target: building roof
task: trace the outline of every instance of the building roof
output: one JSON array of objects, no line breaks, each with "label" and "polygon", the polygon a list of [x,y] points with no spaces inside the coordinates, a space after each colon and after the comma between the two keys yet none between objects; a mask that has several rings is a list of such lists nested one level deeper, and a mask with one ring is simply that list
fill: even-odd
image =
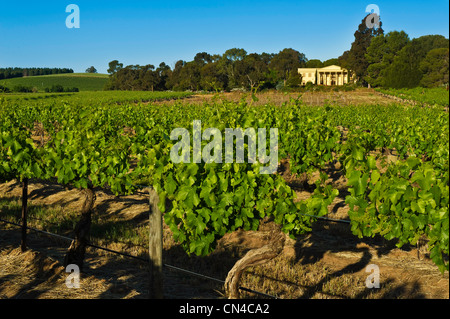
[{"label": "building roof", "polygon": [[300,68],[299,67],[298,72],[307,72],[316,71],[316,70],[320,72],[341,71],[348,72],[348,70],[341,67],[337,65],[331,65],[321,68]]},{"label": "building roof", "polygon": [[335,65],[331,65],[326,67],[320,68],[318,69],[321,70],[340,70],[338,71],[342,70],[346,70],[342,68],[339,66]]}]

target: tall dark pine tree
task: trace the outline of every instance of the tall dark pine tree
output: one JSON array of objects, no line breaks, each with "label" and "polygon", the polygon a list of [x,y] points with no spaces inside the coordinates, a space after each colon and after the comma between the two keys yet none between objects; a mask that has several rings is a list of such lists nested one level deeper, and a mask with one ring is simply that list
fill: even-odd
[{"label": "tall dark pine tree", "polygon": [[369,16],[368,14],[362,21],[354,35],[355,39],[351,46],[348,56],[348,66],[350,70],[354,72],[358,81],[362,81],[365,86],[366,84],[364,78],[367,74],[367,69],[369,65],[365,55],[373,37],[384,34],[381,21],[379,21],[379,27],[368,27],[366,20]]}]

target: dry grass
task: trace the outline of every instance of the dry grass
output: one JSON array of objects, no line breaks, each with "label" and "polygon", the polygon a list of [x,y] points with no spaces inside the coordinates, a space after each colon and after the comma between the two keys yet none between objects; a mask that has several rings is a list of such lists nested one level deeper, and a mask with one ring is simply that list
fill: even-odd
[{"label": "dry grass", "polygon": [[356,105],[375,104],[388,105],[396,102],[388,98],[383,96],[371,89],[359,88],[353,91],[342,91],[316,92],[312,91],[304,92],[281,93],[274,91],[256,93],[257,101],[253,100],[251,92],[238,92],[194,95],[181,100],[154,102],[150,104],[174,104],[178,103],[199,104],[203,104],[207,102],[222,103],[225,101],[238,103],[242,101],[255,106],[268,104],[281,105],[284,103],[288,103],[292,100],[298,99],[307,105],[313,106],[326,104],[347,105]]},{"label": "dry grass", "polygon": [[[293,299],[301,298],[448,298],[449,281],[448,274],[441,275],[429,259],[418,260],[416,250],[407,247],[404,251],[379,239],[360,241],[350,233],[348,225],[343,224],[316,222],[312,233],[296,240],[288,239],[283,254],[264,265],[247,269],[240,285],[283,298]],[[81,282],[84,290],[65,289],[66,274],[61,269],[61,263],[68,244],[30,234],[30,251],[21,255],[16,248],[20,242],[19,230],[1,226],[0,239],[0,283],[0,296],[4,298],[20,297],[47,298],[146,298],[148,291],[147,264],[95,250],[89,248],[87,260],[88,269]],[[164,227],[164,262],[223,280],[234,263],[250,249],[260,247],[263,243],[252,237],[250,233],[239,231],[227,235],[220,241],[217,250],[208,257],[188,257],[172,238],[170,230]],[[138,237],[148,238],[146,227],[148,213],[147,194],[143,193],[132,196],[118,197],[99,191],[97,195],[95,219],[100,229],[106,230],[108,225],[124,225],[131,231],[138,229]],[[31,208],[38,206],[45,212],[45,206],[53,214],[67,214],[74,217],[80,204],[77,190],[67,190],[57,185],[46,185],[31,182],[29,187],[31,196]],[[166,269],[165,274],[166,298],[223,298],[223,287],[219,284]],[[146,256],[147,250],[145,246],[135,246],[129,242],[115,242],[109,239],[96,239],[103,246],[135,255]],[[366,266],[372,263],[379,265],[381,272],[381,289],[369,289],[365,288],[365,280],[369,274],[365,272]],[[11,182],[0,186],[0,198],[16,201],[21,192],[19,183]],[[338,198],[329,206],[334,218],[345,218],[347,209],[342,198]],[[242,293],[243,298],[261,297],[250,293]],[[308,191],[302,190],[297,193],[305,199],[308,195]],[[37,226],[41,221],[30,220],[30,224]],[[329,182],[340,183],[339,177]],[[315,177],[311,176],[307,183],[312,183]],[[5,211],[3,203],[1,214]]]}]

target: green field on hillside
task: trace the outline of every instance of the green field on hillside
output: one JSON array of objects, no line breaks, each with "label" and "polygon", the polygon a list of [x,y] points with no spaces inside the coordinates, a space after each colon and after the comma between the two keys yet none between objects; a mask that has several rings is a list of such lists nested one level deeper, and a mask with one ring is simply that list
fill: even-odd
[{"label": "green field on hillside", "polygon": [[106,74],[71,73],[73,74],[63,74],[40,76],[26,77],[1,80],[0,85],[7,87],[12,90],[17,86],[35,87],[39,92],[44,92],[45,88],[51,87],[54,85],[61,85],[64,87],[75,87],[82,91],[99,91],[103,89],[108,80],[108,75]]}]

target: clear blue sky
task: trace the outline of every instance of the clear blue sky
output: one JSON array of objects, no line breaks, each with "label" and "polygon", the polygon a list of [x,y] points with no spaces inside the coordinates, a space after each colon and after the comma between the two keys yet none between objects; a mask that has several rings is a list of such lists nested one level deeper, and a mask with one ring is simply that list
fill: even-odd
[{"label": "clear blue sky", "polygon": [[[106,73],[109,61],[117,59],[125,65],[136,64],[152,64],[156,66],[165,61],[171,68],[178,59],[191,61],[197,52],[207,52],[211,54],[221,54],[233,47],[244,48],[248,53],[259,52],[277,53],[284,48],[293,48],[305,54],[308,59],[327,59],[337,57],[349,48],[354,39],[354,33],[365,14],[366,6],[372,3],[378,5],[385,32],[402,29],[412,38],[430,34],[439,34],[449,37],[449,4],[448,0],[422,1],[380,1],[376,0],[360,1],[319,1],[283,0],[279,1],[255,0],[182,1],[174,0],[155,1],[113,0],[89,1],[85,0],[49,1],[14,1],[0,0],[0,67],[69,67],[80,73],[93,64],[100,73]],[[81,13],[81,29],[68,29],[65,24],[66,16],[65,7],[71,3],[79,5]]]}]

